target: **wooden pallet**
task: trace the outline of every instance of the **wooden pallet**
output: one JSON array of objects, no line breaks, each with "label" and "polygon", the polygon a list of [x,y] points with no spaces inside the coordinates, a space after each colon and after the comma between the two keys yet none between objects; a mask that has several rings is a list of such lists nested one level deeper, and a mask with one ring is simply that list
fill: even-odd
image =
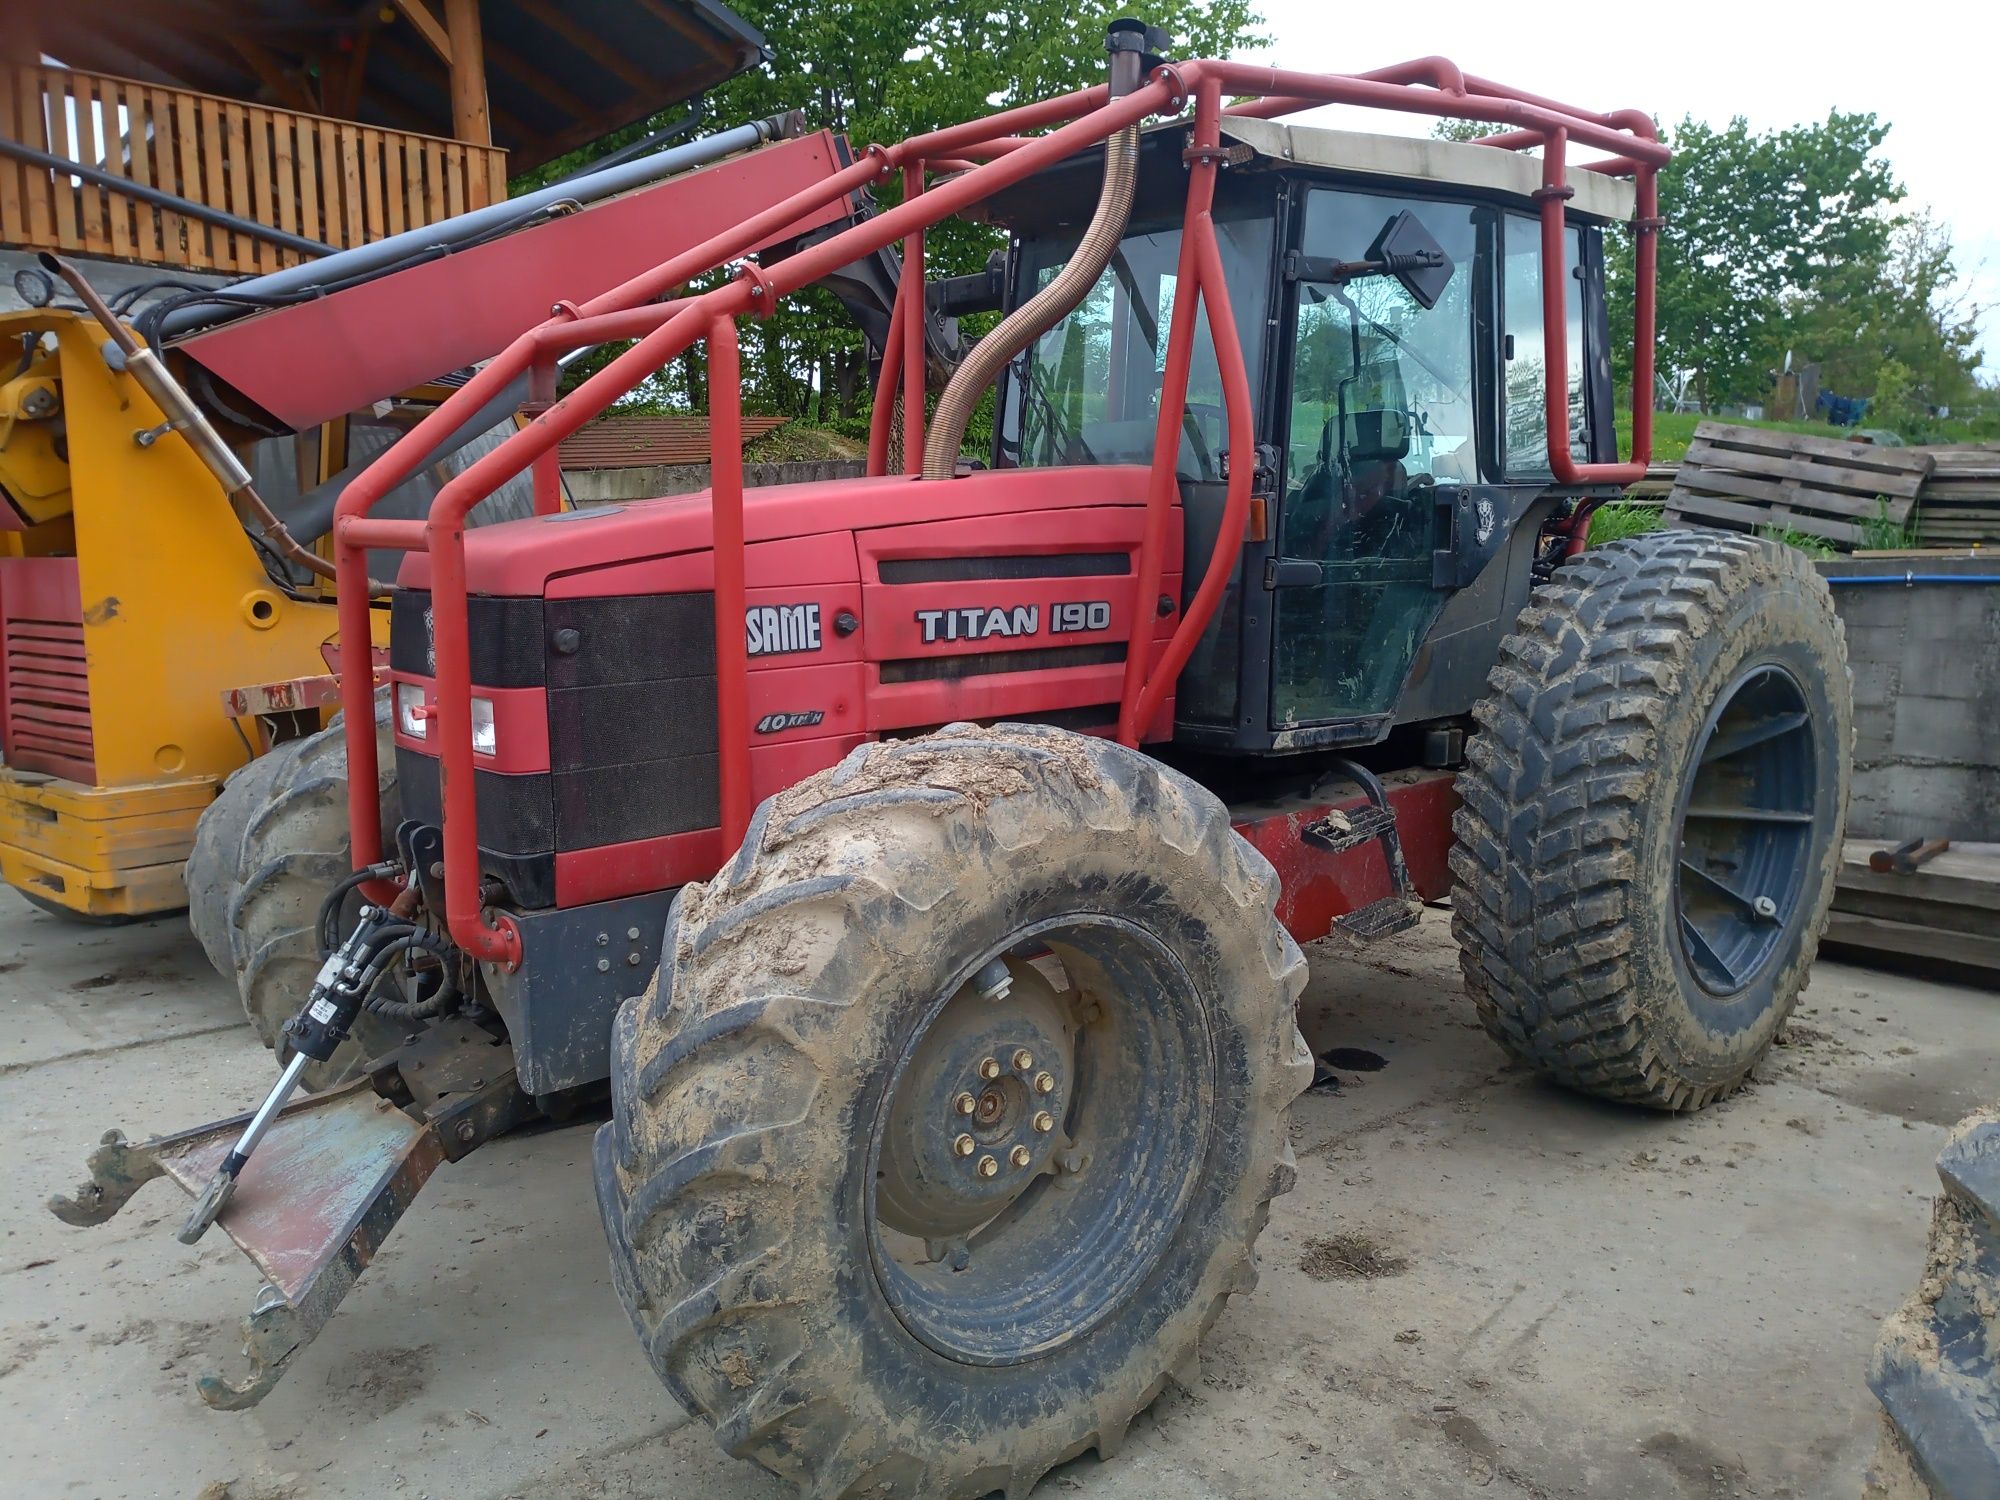
[{"label": "wooden pallet", "polygon": [[1898,525],[1905,521],[1935,463],[1928,449],[1895,448],[1703,421],[1680,466],[1664,507],[1668,522],[1688,521],[1750,532],[1766,526],[1800,531],[1850,545],[1864,540],[1863,523],[1884,514]]},{"label": "wooden pallet", "polygon": [[1895,841],[1849,839],[1845,844],[1825,941],[1875,953],[1945,961],[1987,971],[2000,984],[2000,843],[1958,843],[1909,875],[1878,873],[1869,868],[1868,854]]},{"label": "wooden pallet", "polygon": [[1919,495],[1916,513],[1919,536],[1928,545],[1958,545],[2000,542],[2000,444],[1929,448],[1936,462]]}]

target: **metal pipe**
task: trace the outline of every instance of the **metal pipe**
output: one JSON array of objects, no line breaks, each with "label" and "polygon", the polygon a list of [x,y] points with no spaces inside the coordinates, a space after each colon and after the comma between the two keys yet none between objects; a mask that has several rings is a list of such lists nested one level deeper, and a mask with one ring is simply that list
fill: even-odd
[{"label": "metal pipe", "polygon": [[747,662],[744,494],[740,396],[740,358],[734,317],[723,314],[710,324],[708,343],[710,388],[711,500],[720,834],[725,859],[740,846],[752,813]]},{"label": "metal pipe", "polygon": [[0,136],[0,153],[64,176],[72,176],[165,210],[312,257],[336,255],[334,247],[229,213],[67,158],[61,157]]},{"label": "metal pipe", "polygon": [[[903,326],[903,468],[911,475],[929,467],[930,457],[926,447],[925,401],[928,371],[924,348],[928,311],[925,288],[925,237],[921,226],[904,238],[899,300],[907,305]],[[905,202],[913,202],[924,190],[924,167],[919,161],[904,166]],[[942,396],[939,411],[942,424],[952,419],[945,416]]]},{"label": "metal pipe", "polygon": [[[1128,220],[1136,188],[1138,129],[1136,122],[1117,131],[1107,140],[1104,172],[1098,204],[1073,253],[1050,282],[974,344],[940,396],[929,436],[923,447],[921,475],[927,482],[953,478],[966,429],[976,404],[1003,368],[1087,298],[1114,255]],[[1111,38],[1110,75],[1107,98],[1113,101],[1131,94],[1141,83],[1141,52],[1116,46],[1123,38],[1116,22]],[[906,389],[906,424],[914,432],[922,431],[907,409],[911,399]],[[905,380],[909,385],[912,354],[905,353]],[[922,238],[914,237],[917,254],[921,255]]]},{"label": "metal pipe", "polygon": [[[366,276],[442,246],[453,246],[564,200],[593,202],[775,139],[788,139],[804,132],[803,112],[787,111],[642,158],[606,168],[425,226],[333,254],[313,263],[285,269],[231,285],[227,290],[240,295],[274,298],[305,293],[323,284]],[[163,337],[177,337],[242,311],[226,304],[202,302],[183,306],[164,317]]]},{"label": "metal pipe", "polygon": [[[120,322],[81,272],[62,257],[43,251],[38,258],[44,269],[64,279],[122,352],[127,372],[167,418],[167,427],[181,434],[201,462],[215,477],[245,526],[254,524],[283,561],[323,578],[335,577],[334,565],[303,548],[258,494],[249,471],[151,349],[147,348]],[[152,439],[144,433],[135,434],[135,442],[148,443]]]}]

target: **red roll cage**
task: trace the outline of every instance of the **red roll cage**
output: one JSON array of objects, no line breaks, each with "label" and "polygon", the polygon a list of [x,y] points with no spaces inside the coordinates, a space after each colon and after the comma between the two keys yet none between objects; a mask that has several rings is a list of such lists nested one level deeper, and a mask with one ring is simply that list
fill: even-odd
[{"label": "red roll cage", "polygon": [[[1479,142],[1497,149],[1543,148],[1540,206],[1548,456],[1560,485],[1626,484],[1642,477],[1650,456],[1658,170],[1670,156],[1643,112],[1593,113],[1463,73],[1445,58],[1429,57],[1357,75],[1302,73],[1209,59],[1159,66],[1139,89],[1114,100],[1103,84],[861,152],[853,165],[584,304],[558,303],[547,321],[522,335],[355,479],[337,505],[334,533],[340,637],[369,639],[368,549],[423,551],[429,556],[435,641],[435,737],[440,757],[447,922],[452,939],[478,959],[517,966],[522,944],[514,922],[481,902],[474,789],[464,530],[467,513],[509,479],[532,465],[536,513],[560,509],[559,443],[700,338],[708,339],[721,836],[725,849],[739,842],[751,817],[738,320],[768,314],[780,298],[875,250],[903,241],[903,270],[871,421],[869,473],[885,474],[895,393],[903,385],[904,463],[914,481],[924,442],[924,229],[1146,117],[1194,110],[1178,284],[1196,289],[1174,302],[1134,597],[1157,593],[1175,486],[1174,464],[1199,307],[1209,323],[1224,394],[1230,462],[1219,542],[1165,652],[1149,672],[1145,652],[1127,654],[1117,738],[1135,746],[1211,619],[1242,549],[1254,460],[1251,396],[1210,213],[1225,113],[1268,118],[1331,102],[1512,126]],[[1567,147],[1572,140],[1609,154],[1579,168],[1636,179],[1633,458],[1625,463],[1577,463],[1569,448],[1563,237]],[[374,518],[370,512],[446,433],[525,371],[542,412],[445,486],[424,520]],[[907,191],[900,205],[767,268],[744,260],[727,283],[695,296],[663,301],[694,276],[725,266],[799,217],[900,170]],[[372,679],[365,671],[342,673],[354,867],[381,860]],[[578,348],[627,339],[637,342],[563,398],[554,396],[556,359]],[[394,894],[388,882],[369,883],[376,900]],[[926,171],[952,174],[927,188]]]}]

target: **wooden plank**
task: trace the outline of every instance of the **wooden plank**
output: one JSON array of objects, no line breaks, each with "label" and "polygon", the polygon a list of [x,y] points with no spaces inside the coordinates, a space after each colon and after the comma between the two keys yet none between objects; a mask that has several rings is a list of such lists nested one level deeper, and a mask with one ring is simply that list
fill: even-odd
[{"label": "wooden plank", "polygon": [[[127,116],[125,141],[130,158],[130,174],[134,182],[143,186],[154,186],[152,167],[152,114],[149,92],[134,85],[125,92]],[[162,210],[134,201],[135,255],[147,261],[171,261],[161,224]]]},{"label": "wooden plank", "polygon": [[[132,113],[124,89],[116,78],[99,79],[100,125],[104,169],[128,181],[133,177],[129,142]],[[142,206],[129,195],[107,190],[105,194],[105,207],[112,253],[120,259],[132,259],[135,253],[134,210]]]},{"label": "wooden plank", "polygon": [[491,177],[490,202],[502,202],[508,198],[508,189],[506,167],[506,151],[494,147],[486,152],[488,167]]},{"label": "wooden plank", "polygon": [[[286,232],[297,233],[299,211],[297,169],[294,150],[296,120],[292,114],[280,111],[271,114],[274,183],[275,225]],[[280,254],[280,264],[290,266],[302,258],[294,252],[285,251]]]},{"label": "wooden plank", "polygon": [[466,211],[465,186],[465,154],[463,148],[453,147],[447,149],[445,156],[446,182],[445,204],[447,217],[454,217]]},{"label": "wooden plank", "polygon": [[1693,493],[1737,500],[1761,500],[1769,504],[1867,520],[1885,512],[1892,521],[1905,521],[1914,503],[1913,497],[1897,497],[1881,501],[1816,489],[1795,480],[1770,481],[1741,475],[1721,475],[1684,466],[1676,482],[1674,494]]},{"label": "wooden plank", "polygon": [[[197,112],[202,166],[203,194],[199,200],[211,206],[221,206],[227,190],[224,163],[225,129],[220,101],[198,97],[193,101]],[[225,231],[214,226],[207,226],[207,234],[211,263],[219,269],[235,270],[239,266],[232,237]]]},{"label": "wooden plank", "polygon": [[[44,150],[50,149],[47,105],[41,69],[24,67],[16,72],[16,97],[20,139],[24,144]],[[46,245],[54,243],[55,227],[53,183],[47,171],[30,170],[25,172],[22,181],[24,217],[35,243]]]},{"label": "wooden plank", "polygon": [[[275,223],[273,200],[273,131],[271,110],[255,107],[247,112],[251,200],[254,206],[253,217],[258,224],[271,225]],[[266,241],[256,241],[259,268],[266,271],[278,269],[278,247]]]},{"label": "wooden plank", "polygon": [[1687,517],[1705,520],[1733,521],[1753,530],[1766,526],[1794,529],[1833,541],[1858,542],[1864,539],[1860,527],[1808,514],[1796,514],[1784,508],[1761,508],[1706,496],[1687,495],[1677,490],[1664,506],[1664,514],[1670,522]]},{"label": "wooden plank", "polygon": [[436,223],[446,217],[445,154],[443,143],[431,139],[426,144],[427,155],[426,194],[427,222]]},{"label": "wooden plank", "polygon": [[1798,479],[1820,489],[1851,490],[1866,496],[1915,496],[1924,482],[1924,474],[1915,470],[1899,474],[1886,474],[1878,470],[1856,469],[1829,461],[1721,448],[1698,439],[1689,446],[1682,468],[1694,467],[1707,471],[1721,471]]},{"label": "wooden plank", "polygon": [[345,216],[346,201],[344,172],[339,147],[338,125],[323,120],[319,125],[319,142],[318,165],[324,214],[322,239],[340,249],[352,244],[347,235]]},{"label": "wooden plank", "polygon": [[1823,941],[1884,952],[2000,970],[2000,937],[1944,930],[1935,927],[1891,921],[1872,916],[1836,911],[1830,913]]},{"label": "wooden plank", "polygon": [[[42,74],[47,113],[48,147],[51,153],[67,160],[75,160],[68,106],[68,80],[56,70],[44,70]],[[60,172],[52,173],[52,193],[56,240],[59,247],[73,252],[84,247],[79,226],[77,194],[69,178]]]},{"label": "wooden plank", "polygon": [[[0,157],[0,240],[10,244],[23,245],[29,243],[24,206],[22,177],[28,168],[10,158]],[[10,64],[0,63],[0,129],[12,137],[19,114],[17,99],[17,70]]]},{"label": "wooden plank", "polygon": [[423,143],[417,138],[406,133],[401,139],[403,159],[403,176],[408,222],[411,228],[424,226],[430,222],[425,205]]},{"label": "wooden plank", "polygon": [[365,243],[367,238],[359,149],[359,133],[357,127],[337,126],[335,132],[339,154],[341,191],[345,236],[339,248],[347,248]]},{"label": "wooden plank", "polygon": [[391,235],[400,233],[410,226],[407,219],[401,140],[392,135],[383,137],[382,164],[385,200],[387,211],[387,233]]},{"label": "wooden plank", "polygon": [[[226,206],[229,212],[246,219],[255,219],[254,202],[249,164],[248,107],[232,102],[223,105],[224,135],[223,155],[228,201]],[[261,243],[247,235],[232,234],[232,253],[239,268],[247,271],[257,269]]]},{"label": "wooden plank", "polygon": [[[178,194],[193,201],[203,201],[203,156],[200,143],[197,102],[190,94],[178,93],[172,96],[174,132],[172,149],[178,165]],[[189,263],[194,268],[209,269],[216,264],[209,240],[208,226],[189,218],[184,225]]]},{"label": "wooden plank", "polygon": [[379,130],[364,128],[357,133],[361,157],[365,220],[369,241],[384,237],[387,223],[381,162],[382,136]]},{"label": "wooden plank", "polygon": [[298,231],[306,238],[322,239],[319,176],[320,158],[317,131],[312,121],[300,120],[296,122],[295,136],[299,211]]},{"label": "wooden plank", "polygon": [[1932,463],[1924,450],[1855,443],[1808,434],[1739,427],[1716,421],[1704,421],[1697,424],[1695,437],[1724,448],[1814,454],[1841,460],[1851,467],[1879,469],[1893,474],[1915,469],[1926,473]]},{"label": "wooden plank", "polygon": [[[72,126],[75,142],[72,160],[109,171],[100,128],[101,119],[97,93],[104,81],[88,74],[72,75]],[[105,254],[112,250],[108,221],[108,190],[88,181],[81,181],[75,187],[83,247],[88,253]]]}]

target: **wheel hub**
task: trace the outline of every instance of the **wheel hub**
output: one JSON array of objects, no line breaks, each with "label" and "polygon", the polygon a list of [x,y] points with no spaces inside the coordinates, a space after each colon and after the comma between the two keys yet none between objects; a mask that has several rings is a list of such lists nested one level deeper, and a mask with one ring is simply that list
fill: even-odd
[{"label": "wheel hub", "polygon": [[1075,1029],[1057,992],[1030,963],[1008,959],[1012,986],[1002,998],[988,999],[968,983],[951,999],[928,1030],[896,1093],[878,1168],[878,1213],[891,1228],[932,1241],[952,1241],[996,1216],[1045,1170],[1067,1139],[1062,1129],[1069,1105]]}]

